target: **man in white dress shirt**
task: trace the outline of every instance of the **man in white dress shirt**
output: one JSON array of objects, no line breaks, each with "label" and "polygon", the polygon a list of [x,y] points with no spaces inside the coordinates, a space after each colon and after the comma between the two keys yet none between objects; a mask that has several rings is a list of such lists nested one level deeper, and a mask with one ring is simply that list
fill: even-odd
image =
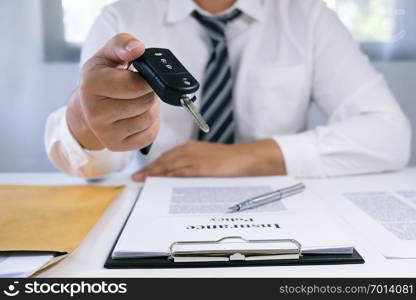
[{"label": "man in white dress shirt", "polygon": [[[46,125],[45,142],[49,158],[62,171],[83,177],[100,177],[125,167],[134,155],[141,155],[137,150],[153,143],[150,155],[141,157],[144,166],[133,175],[133,179],[141,181],[147,176],[224,177],[287,174],[297,177],[325,177],[379,172],[403,168],[409,160],[411,130],[409,124],[381,75],[373,67],[334,13],[319,0],[122,0],[106,8],[94,25],[83,47],[81,63],[82,67],[79,84],[67,106],[51,114]],[[127,63],[143,54],[145,47],[169,48],[203,86],[197,94],[197,105],[202,106],[206,71],[215,45],[206,27],[195,15],[215,21],[237,10],[241,13],[231,21],[225,23],[223,35],[226,54],[226,67],[232,71],[226,82],[232,82],[232,103],[225,104],[232,112],[232,144],[202,140],[189,115],[181,109],[161,102],[140,76],[123,68]],[[306,130],[307,118],[312,99],[329,118],[328,125]]]}]

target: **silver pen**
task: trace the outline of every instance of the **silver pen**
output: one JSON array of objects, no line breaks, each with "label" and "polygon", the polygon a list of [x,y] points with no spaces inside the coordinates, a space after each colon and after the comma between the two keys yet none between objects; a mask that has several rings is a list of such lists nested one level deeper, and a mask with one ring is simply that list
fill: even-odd
[{"label": "silver pen", "polygon": [[300,183],[295,185],[277,190],[269,193],[254,197],[233,206],[228,208],[230,212],[236,212],[257,207],[277,201],[302,192],[305,190],[305,185],[302,183]]}]

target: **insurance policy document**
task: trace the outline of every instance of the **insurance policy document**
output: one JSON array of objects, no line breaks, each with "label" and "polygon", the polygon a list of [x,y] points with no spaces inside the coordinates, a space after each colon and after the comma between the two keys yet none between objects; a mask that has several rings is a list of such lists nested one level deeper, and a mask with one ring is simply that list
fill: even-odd
[{"label": "insurance policy document", "polygon": [[345,200],[342,204],[342,213],[345,219],[353,226],[362,233],[368,236],[369,240],[374,244],[385,257],[390,258],[416,258],[416,188],[398,188],[390,190],[383,189],[375,190],[366,190],[345,192],[341,194]]},{"label": "insurance policy document", "polygon": [[337,224],[338,220],[321,212],[314,195],[310,194],[307,188],[304,192],[267,205],[237,213],[229,213],[228,208],[249,198],[299,183],[292,178],[275,176],[274,177],[236,178],[220,178],[216,179],[206,178],[148,178],[113,252],[112,258],[162,256],[168,255],[169,248],[172,243],[182,241],[215,241],[225,237],[234,236],[240,236],[248,240],[281,239],[297,239],[302,245],[302,251],[306,252],[327,253],[352,253],[353,243],[351,238],[342,233]]}]

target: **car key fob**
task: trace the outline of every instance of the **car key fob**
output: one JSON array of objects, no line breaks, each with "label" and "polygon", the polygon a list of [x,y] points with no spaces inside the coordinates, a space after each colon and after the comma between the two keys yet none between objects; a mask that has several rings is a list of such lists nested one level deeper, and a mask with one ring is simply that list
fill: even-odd
[{"label": "car key fob", "polygon": [[185,95],[194,94],[200,87],[199,83],[185,68],[173,54],[170,50],[159,48],[148,48],[143,55],[134,61],[132,63],[135,68],[148,83],[159,97],[163,101],[168,104],[176,106],[181,106],[180,98]]},{"label": "car key fob", "polygon": [[[142,77],[152,88],[161,100],[168,104],[175,106],[182,106],[190,113],[201,130],[205,132],[209,132],[209,127],[192,102],[196,101],[196,97],[191,95],[198,91],[200,84],[186,69],[174,55],[170,50],[162,48],[147,48],[142,56],[130,63]],[[150,146],[140,150],[145,156],[150,150]]]}]

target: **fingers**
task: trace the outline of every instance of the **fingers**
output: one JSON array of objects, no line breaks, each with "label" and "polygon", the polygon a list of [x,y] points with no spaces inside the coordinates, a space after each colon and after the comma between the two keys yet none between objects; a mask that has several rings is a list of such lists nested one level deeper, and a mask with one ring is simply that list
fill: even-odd
[{"label": "fingers", "polygon": [[188,157],[186,149],[186,144],[179,146],[174,148],[164,153],[157,159],[145,168],[140,171],[149,174],[149,176],[160,176],[175,169],[186,166],[188,161]]},{"label": "fingers", "polygon": [[121,144],[116,147],[114,151],[131,151],[141,149],[146,147],[153,143],[155,139],[160,128],[160,120],[158,119],[152,126],[145,130],[132,135],[128,137],[121,141]]},{"label": "fingers", "polygon": [[161,155],[160,157],[150,164],[147,167],[132,175],[133,180],[141,182],[148,176],[158,176],[187,177],[192,175],[196,176],[197,172],[201,169],[199,165],[195,161],[192,157],[192,152],[196,149],[192,146],[196,143],[192,142],[189,142],[185,144],[177,147]]},{"label": "fingers", "polygon": [[193,168],[189,166],[188,168],[187,164],[176,164],[175,167],[176,169],[168,170],[170,169],[159,169],[156,167],[154,168],[144,169],[140,171],[133,174],[132,177],[133,180],[139,182],[143,182],[148,176],[165,177],[195,177],[196,175],[194,168]]},{"label": "fingers", "polygon": [[92,102],[90,101],[83,104],[90,115],[88,117],[97,119],[96,121],[106,124],[114,123],[120,120],[127,119],[139,116],[148,111],[154,106],[159,105],[159,100],[153,91],[147,94],[138,98],[132,99],[102,99],[99,101]]},{"label": "fingers", "polygon": [[181,158],[176,160],[171,161],[168,163],[160,161],[157,161],[147,167],[140,172],[146,174],[146,176],[166,176],[171,173],[179,170],[185,168],[190,167],[190,162],[185,158]]},{"label": "fingers", "polygon": [[127,140],[132,138],[135,134],[140,133],[153,126],[159,119],[158,112],[160,108],[159,105],[160,101],[154,101],[150,108],[140,115],[129,118],[124,118],[120,120],[113,123],[113,129],[121,133],[122,140]]},{"label": "fingers", "polygon": [[93,65],[89,61],[83,68],[80,84],[80,89],[82,90],[83,94],[99,96],[117,99],[134,99],[153,91],[147,83],[138,73],[120,69],[104,67],[97,65]]},{"label": "fingers", "polygon": [[194,168],[186,167],[184,168],[179,169],[166,173],[165,177],[193,177],[197,176],[193,169]]},{"label": "fingers", "polygon": [[97,58],[104,59],[105,63],[109,66],[115,66],[129,62],[141,56],[145,52],[145,47],[143,43],[142,43],[131,35],[126,33],[122,33],[117,35],[107,42],[107,44],[96,53],[95,57]]},{"label": "fingers", "polygon": [[118,136],[119,131],[112,130],[108,133],[103,133],[99,135],[101,141],[109,151],[117,152],[132,151],[144,148],[153,143],[155,139],[160,128],[160,122],[157,118],[156,122],[146,129],[142,131],[136,133],[124,139]]},{"label": "fingers", "polygon": [[[122,100],[118,102],[126,101],[137,102],[136,111],[140,114],[129,118],[122,118],[117,121],[110,120],[113,118],[121,118],[116,114],[119,112],[110,105],[104,103],[89,110],[86,114],[85,119],[94,134],[105,147],[111,151],[129,151],[143,148],[152,143],[155,138],[160,127],[159,111],[160,109],[160,101],[155,100],[149,101],[139,99],[135,100]],[[122,109],[120,113],[133,114],[133,111],[129,111],[127,107]]]},{"label": "fingers", "polygon": [[168,169],[170,164],[170,168],[174,167],[175,163],[181,160],[182,157],[187,157],[185,156],[187,155],[180,150],[184,147],[183,146],[179,146],[169,151],[162,154],[158,159],[153,162],[148,166],[144,169],[162,168],[164,168]]},{"label": "fingers", "polygon": [[118,99],[131,99],[139,97],[150,92],[151,88],[137,73],[117,68],[118,66],[123,65],[139,57],[144,53],[145,49],[144,45],[139,40],[128,34],[123,33],[117,35],[113,38],[100,50],[90,59],[83,65],[80,83],[80,88],[83,94],[113,98]]}]

